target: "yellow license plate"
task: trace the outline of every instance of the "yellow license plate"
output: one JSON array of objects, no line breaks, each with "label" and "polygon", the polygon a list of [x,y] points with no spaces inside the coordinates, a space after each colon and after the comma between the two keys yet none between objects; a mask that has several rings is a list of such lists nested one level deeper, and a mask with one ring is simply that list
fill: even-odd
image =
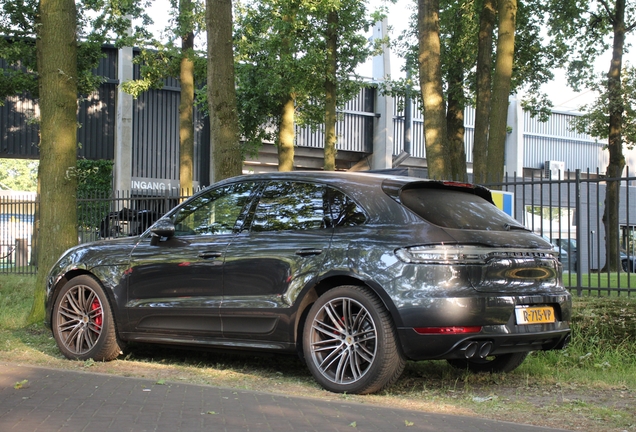
[{"label": "yellow license plate", "polygon": [[544,307],[516,307],[515,312],[517,323],[518,325],[552,323],[556,321],[556,319],[553,307],[546,306]]}]

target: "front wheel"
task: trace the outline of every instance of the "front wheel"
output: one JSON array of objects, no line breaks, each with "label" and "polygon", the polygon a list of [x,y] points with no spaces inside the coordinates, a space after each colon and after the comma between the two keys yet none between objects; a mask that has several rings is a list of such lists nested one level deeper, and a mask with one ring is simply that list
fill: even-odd
[{"label": "front wheel", "polygon": [[450,365],[459,369],[467,369],[472,372],[481,373],[479,372],[498,373],[510,372],[519,367],[528,355],[528,352],[522,352],[520,353],[503,354],[494,356],[490,356],[483,359],[451,359],[447,360]]},{"label": "front wheel", "polygon": [[106,361],[114,359],[122,352],[116,336],[114,321],[108,300],[101,286],[92,276],[83,275],[72,279],[62,288],[54,304],[52,316],[52,325],[53,335],[61,352],[69,359]]},{"label": "front wheel", "polygon": [[405,359],[398,342],[395,328],[388,312],[380,300],[362,287],[352,286],[342,286],[330,290],[316,301],[309,311],[303,333],[303,349],[306,362],[316,381],[327,390],[339,393],[366,394],[378,391],[394,383],[400,377],[405,365]]}]

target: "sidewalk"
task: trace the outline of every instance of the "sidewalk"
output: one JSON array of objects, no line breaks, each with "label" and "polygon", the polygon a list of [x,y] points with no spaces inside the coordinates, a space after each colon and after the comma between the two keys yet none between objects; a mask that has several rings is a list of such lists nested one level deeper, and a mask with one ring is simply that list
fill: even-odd
[{"label": "sidewalk", "polygon": [[[67,432],[86,431],[94,432],[153,431],[169,432],[188,431],[388,431],[394,430],[448,432],[466,431],[475,432],[485,431],[494,432],[544,432],[557,430],[468,417],[453,416],[380,407],[357,403],[335,402],[299,397],[289,397],[267,393],[170,382],[161,385],[150,380],[0,363],[0,432],[63,431]],[[16,384],[28,380],[21,388],[15,388]]]}]

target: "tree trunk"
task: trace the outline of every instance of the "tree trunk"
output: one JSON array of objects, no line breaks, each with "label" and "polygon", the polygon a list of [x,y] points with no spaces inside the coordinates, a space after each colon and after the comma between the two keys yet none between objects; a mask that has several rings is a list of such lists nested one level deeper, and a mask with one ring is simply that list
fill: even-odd
[{"label": "tree trunk", "polygon": [[194,35],[191,29],[192,13],[193,6],[191,0],[180,0],[179,10],[180,24],[182,29],[187,25],[187,32],[182,35],[182,42],[180,72],[180,82],[181,86],[179,111],[180,119],[180,189],[192,192],[193,182],[194,138],[194,121],[193,117],[194,95],[194,63],[192,59],[194,44]]},{"label": "tree trunk", "polygon": [[211,183],[242,173],[242,154],[239,142],[239,133],[232,44],[232,0],[206,0],[206,22],[208,46],[208,71],[207,75],[208,89],[208,100],[210,116],[211,151],[211,168],[210,179]]},{"label": "tree trunk", "polygon": [[34,303],[28,319],[30,323],[38,322],[44,319],[44,302],[47,273],[61,254],[78,243],[76,194],[77,188],[76,169],[77,135],[77,42],[76,38],[77,14],[74,0],[41,0],[39,6],[39,21],[36,45],[39,80],[40,132],[40,161],[38,179],[40,186],[40,209],[38,265]]},{"label": "tree trunk", "polygon": [[295,102],[293,97],[291,94],[287,100],[282,106],[279,128],[278,145],[278,155],[279,171],[293,171],[294,155],[294,138],[295,134],[294,127]]},{"label": "tree trunk", "polygon": [[507,132],[507,117],[514,55],[514,45],[517,5],[517,0],[499,0],[498,14],[499,18],[499,28],[497,44],[497,56],[495,64],[495,72],[493,80],[492,105],[490,114],[487,163],[488,181],[499,181],[503,178],[505,158],[505,143]]},{"label": "tree trunk", "polygon": [[336,169],[336,146],[337,138],[336,134],[337,106],[337,51],[338,13],[334,11],[328,13],[327,22],[326,38],[327,56],[327,67],[325,83],[326,98],[325,115],[325,131],[324,154],[324,170],[328,171],[332,171]]},{"label": "tree trunk", "polygon": [[491,82],[492,58],[493,30],[496,16],[495,9],[495,0],[484,0],[480,16],[480,25],[478,37],[478,50],[476,72],[476,104],[473,155],[473,183],[486,183],[488,144],[488,125],[491,106]]},{"label": "tree trunk", "polygon": [[[448,66],[447,77],[447,91],[448,107],[446,116],[449,162],[451,179],[459,181],[465,181],[467,172],[466,165],[466,156],[464,140],[464,111],[465,107],[464,88],[464,68],[465,66],[463,58],[457,58]],[[461,39],[465,32],[464,25],[464,20],[462,16],[454,16],[454,20],[450,42],[450,46],[459,46],[461,43]]]},{"label": "tree trunk", "polygon": [[[463,101],[455,91],[448,91],[448,98],[447,125],[448,136],[449,156],[449,162],[451,173],[451,179],[459,181],[465,181],[467,172],[466,165],[466,155],[464,141],[465,128],[464,127],[464,105]],[[451,67],[455,71],[451,71],[448,83],[449,88],[454,88],[461,89],[463,85],[463,66],[459,61],[456,67]]]},{"label": "tree trunk", "polygon": [[[625,159],[623,154],[622,123],[624,108],[622,94],[621,72],[626,30],[625,25],[625,0],[616,0],[615,11],[615,16],[613,20],[613,47],[611,63],[608,74],[609,122],[609,131],[608,148],[610,157],[606,175],[611,179],[617,179],[621,177],[625,164]],[[607,181],[607,184],[603,221],[605,229],[606,259],[605,271],[620,271],[622,267],[619,252],[620,240],[619,217],[620,181]]]},{"label": "tree trunk", "polygon": [[439,21],[439,0],[418,0],[419,71],[423,105],[425,146],[429,178],[440,179],[449,179],[450,173],[448,162],[448,147],[446,123],[446,110],[442,87],[441,56]]}]

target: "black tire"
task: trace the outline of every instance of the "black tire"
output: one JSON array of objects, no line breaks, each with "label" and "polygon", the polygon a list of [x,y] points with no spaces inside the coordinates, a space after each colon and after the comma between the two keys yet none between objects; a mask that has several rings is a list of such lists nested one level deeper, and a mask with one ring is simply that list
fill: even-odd
[{"label": "black tire", "polygon": [[405,365],[405,359],[398,341],[396,331],[389,313],[377,297],[361,287],[353,286],[341,286],[331,290],[317,299],[308,313],[303,332],[303,345],[304,357],[308,367],[318,383],[327,390],[338,393],[365,394],[376,392],[393,384],[400,377]]},{"label": "black tire", "polygon": [[510,372],[520,366],[527,356],[529,352],[505,354],[494,356],[490,356],[483,359],[451,359],[447,360],[450,365],[456,368],[466,370],[466,369],[476,373],[501,373]]},{"label": "black tire", "polygon": [[67,358],[81,360],[92,359],[98,361],[107,361],[115,359],[121,352],[121,347],[117,339],[111,308],[103,289],[97,280],[87,275],[82,275],[70,280],[62,289],[56,299],[52,313],[52,327],[53,335],[60,350]]}]

